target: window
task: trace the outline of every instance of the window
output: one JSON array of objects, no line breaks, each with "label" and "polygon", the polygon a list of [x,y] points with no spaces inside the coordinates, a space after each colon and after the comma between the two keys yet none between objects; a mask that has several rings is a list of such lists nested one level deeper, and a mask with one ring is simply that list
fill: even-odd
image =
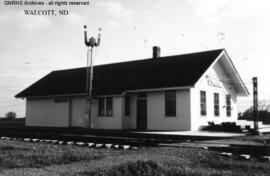
[{"label": "window", "polygon": [[220,115],[219,106],[219,94],[218,93],[214,93],[214,114],[215,116],[219,116]]},{"label": "window", "polygon": [[112,98],[113,97],[107,97],[106,100],[106,116],[112,116],[113,107]]},{"label": "window", "polygon": [[226,114],[229,118],[231,115],[231,95],[226,95]]},{"label": "window", "polygon": [[201,111],[201,115],[204,116],[207,114],[206,107],[206,92],[204,91],[200,91],[200,103]]},{"label": "window", "polygon": [[103,102],[105,102],[105,98],[99,98],[98,101],[98,115],[100,116],[104,116],[105,103]]},{"label": "window", "polygon": [[166,91],[165,94],[165,116],[176,116],[176,91]]},{"label": "window", "polygon": [[63,103],[68,102],[68,97],[58,97],[54,99],[54,102],[57,103]]},{"label": "window", "polygon": [[113,106],[112,97],[107,97],[105,98],[99,98],[98,101],[99,99],[98,104],[98,115],[101,116],[112,116],[113,112]]},{"label": "window", "polygon": [[147,93],[145,92],[141,92],[138,94],[138,98],[143,99],[147,97]]},{"label": "window", "polygon": [[129,96],[125,96],[125,116],[129,116],[130,114],[130,97]]}]

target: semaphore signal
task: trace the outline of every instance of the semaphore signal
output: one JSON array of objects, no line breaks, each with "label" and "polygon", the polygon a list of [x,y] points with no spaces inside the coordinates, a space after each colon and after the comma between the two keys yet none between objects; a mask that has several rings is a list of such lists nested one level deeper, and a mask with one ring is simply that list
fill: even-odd
[{"label": "semaphore signal", "polygon": [[87,34],[87,27],[88,26],[84,25],[84,42],[87,47],[87,56],[86,79],[86,118],[86,122],[88,119],[88,126],[89,128],[93,128],[93,124],[91,122],[91,112],[92,96],[92,92],[93,70],[93,49],[94,47],[98,47],[100,45],[101,37],[101,28],[99,28],[98,38],[96,41],[96,38],[92,37],[88,39]]}]

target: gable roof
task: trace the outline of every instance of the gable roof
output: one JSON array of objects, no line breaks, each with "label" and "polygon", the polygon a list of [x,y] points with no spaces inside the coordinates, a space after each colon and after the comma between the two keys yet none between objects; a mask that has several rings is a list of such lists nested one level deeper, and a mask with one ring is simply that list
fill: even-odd
[{"label": "gable roof", "polygon": [[248,96],[250,94],[247,88],[244,83],[235,67],[226,50],[224,50],[223,54],[220,60],[223,65],[225,70],[230,74],[231,78],[229,80],[234,84],[239,96]]},{"label": "gable roof", "polygon": [[[126,91],[130,90],[149,89],[160,88],[177,87],[194,86],[195,84],[202,75],[221,53],[222,53],[223,49],[217,49],[219,50],[214,50],[195,53],[171,56],[161,57],[154,59],[148,59],[110,64],[94,66],[93,91],[93,95],[105,95],[120,94]],[[86,86],[86,67],[81,68],[53,71],[24,90],[16,95],[15,97],[32,97],[49,96],[60,95],[81,94],[85,94]]]}]

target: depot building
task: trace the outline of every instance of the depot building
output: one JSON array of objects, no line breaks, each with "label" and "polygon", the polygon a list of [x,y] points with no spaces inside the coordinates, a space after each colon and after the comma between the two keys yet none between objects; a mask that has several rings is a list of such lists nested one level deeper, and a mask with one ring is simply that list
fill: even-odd
[{"label": "depot building", "polygon": [[86,114],[86,67],[53,71],[16,95],[15,98],[26,98],[26,126],[51,127],[83,127],[95,129],[107,129],[154,130],[197,130],[211,122],[219,123],[226,122],[233,122],[237,121],[237,98],[240,96],[249,96],[248,91],[225,49],[221,49],[201,52],[170,56],[160,57],[160,47],[153,47],[153,57],[148,59],[94,66],[93,89],[93,98],[91,115],[90,120]]}]

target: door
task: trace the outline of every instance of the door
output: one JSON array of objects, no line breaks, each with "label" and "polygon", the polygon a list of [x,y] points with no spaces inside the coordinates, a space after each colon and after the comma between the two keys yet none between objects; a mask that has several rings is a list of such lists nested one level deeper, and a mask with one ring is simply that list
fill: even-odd
[{"label": "door", "polygon": [[146,130],[147,128],[147,103],[146,94],[141,94],[141,96],[139,95],[137,99],[137,129],[140,130]]}]

